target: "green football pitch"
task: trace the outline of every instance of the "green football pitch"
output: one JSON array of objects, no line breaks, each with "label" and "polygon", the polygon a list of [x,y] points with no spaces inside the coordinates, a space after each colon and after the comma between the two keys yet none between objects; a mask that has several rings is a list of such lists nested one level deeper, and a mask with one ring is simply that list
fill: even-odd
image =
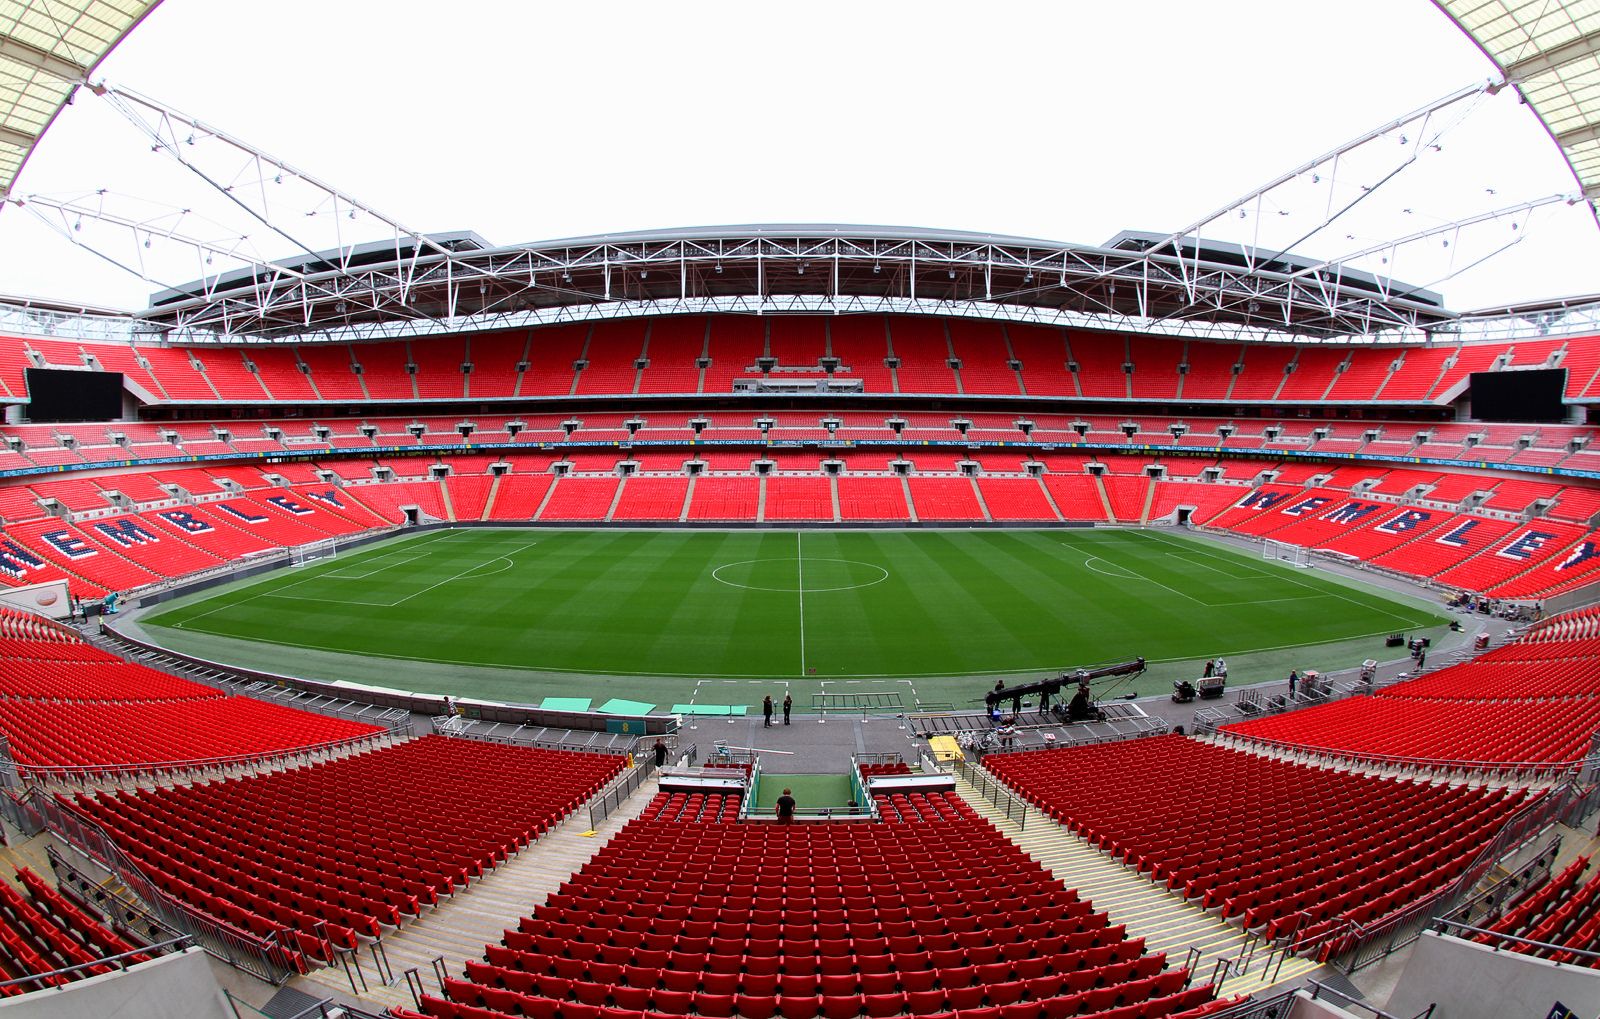
[{"label": "green football pitch", "polygon": [[848,695],[837,703],[969,702],[987,687],[981,676],[1021,676],[1145,657],[1153,666],[1137,690],[1165,690],[1172,679],[1196,675],[1202,658],[1226,655],[1234,682],[1275,678],[1294,668],[1335,668],[1382,656],[1382,636],[1395,631],[1440,633],[1444,619],[1427,604],[1378,593],[1331,577],[1170,534],[1136,530],[755,531],[472,529],[410,535],[165,604],[140,621],[155,640],[179,650],[281,673],[527,703],[549,696],[588,695],[595,707],[615,697],[657,705],[757,705],[764,693],[792,693],[798,710],[810,711],[813,694]]}]

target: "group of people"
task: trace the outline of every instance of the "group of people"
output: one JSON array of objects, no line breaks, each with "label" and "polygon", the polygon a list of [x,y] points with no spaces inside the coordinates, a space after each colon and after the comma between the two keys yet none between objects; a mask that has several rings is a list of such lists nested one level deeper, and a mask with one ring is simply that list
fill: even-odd
[{"label": "group of people", "polygon": [[1224,659],[1220,656],[1215,659],[1207,659],[1204,666],[1203,678],[1210,678],[1215,677],[1226,678],[1227,674],[1227,665]]},{"label": "group of people", "polygon": [[[764,727],[768,728],[772,727],[775,710],[775,703],[771,695],[767,695],[763,702]],[[781,703],[783,726],[791,725],[792,696],[786,692]]]}]

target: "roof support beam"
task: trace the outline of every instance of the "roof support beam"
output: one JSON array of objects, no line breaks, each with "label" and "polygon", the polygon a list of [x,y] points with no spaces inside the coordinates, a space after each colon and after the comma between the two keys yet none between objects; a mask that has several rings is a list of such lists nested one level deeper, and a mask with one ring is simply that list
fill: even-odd
[{"label": "roof support beam", "polygon": [[1600,45],[1600,29],[1576,37],[1558,46],[1505,66],[1506,78],[1519,83],[1536,76],[1556,70],[1576,60],[1591,56]]},{"label": "roof support beam", "polygon": [[52,54],[13,37],[0,37],[0,57],[14,59],[34,67],[65,82],[79,83],[89,71],[88,67]]}]

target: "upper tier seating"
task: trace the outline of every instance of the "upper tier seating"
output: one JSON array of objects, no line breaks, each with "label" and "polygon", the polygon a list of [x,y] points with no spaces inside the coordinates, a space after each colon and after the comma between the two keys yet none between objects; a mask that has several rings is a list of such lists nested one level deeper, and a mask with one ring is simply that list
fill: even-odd
[{"label": "upper tier seating", "polygon": [[[861,380],[867,393],[912,393],[1249,402],[1428,403],[1453,398],[1470,372],[1491,370],[1503,354],[1514,368],[1562,352],[1569,399],[1593,395],[1600,383],[1600,338],[1411,349],[1302,345],[1237,345],[953,319],[868,315],[821,319],[797,317],[690,316],[553,326],[528,331],[349,344],[300,344],[290,348],[194,349],[0,337],[0,396],[25,397],[23,371],[35,353],[51,364],[122,372],[138,398],[157,403],[355,402],[591,395],[728,393],[735,379],[758,377],[757,359],[769,355],[787,376],[823,375],[818,361],[829,352],[839,360],[838,378]],[[900,367],[887,367],[891,347]]]},{"label": "upper tier seating", "polygon": [[[989,755],[983,764],[1053,818],[1141,870],[1251,928],[1265,927],[1265,935],[1310,937],[1322,925],[1339,921],[1372,922],[1443,886],[1461,872],[1526,796],[1523,792],[1400,781],[1289,763],[1173,735],[1068,749]],[[1171,800],[1172,776],[1205,776],[1186,791],[1183,811],[1174,811]],[[1407,833],[1403,847],[1391,839],[1399,829]]]},{"label": "upper tier seating", "polygon": [[1213,998],[1210,986],[1185,988],[1187,974],[1132,941],[950,793],[915,793],[876,797],[884,822],[784,825],[735,823],[736,797],[662,793],[577,873],[457,979],[446,979],[443,998],[424,997],[423,1010],[430,1016],[569,1016],[638,1019],[662,1014],[757,1019],[954,1014],[1125,1019],[1193,1014]]},{"label": "upper tier seating", "polygon": [[619,756],[536,749],[433,736],[310,766],[194,785],[60,798],[105,829],[162,889],[218,920],[262,936],[278,933],[288,945],[317,958],[328,958],[315,933],[323,920],[334,945],[355,947],[357,935],[374,937],[502,862],[575,809],[623,766]]}]

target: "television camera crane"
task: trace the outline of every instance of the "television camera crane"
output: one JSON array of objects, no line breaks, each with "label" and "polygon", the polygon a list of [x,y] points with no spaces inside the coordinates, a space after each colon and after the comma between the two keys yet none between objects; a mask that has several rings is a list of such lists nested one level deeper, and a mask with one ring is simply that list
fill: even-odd
[{"label": "television camera crane", "polygon": [[[1056,677],[1012,687],[1005,687],[999,684],[982,699],[991,712],[998,705],[1007,700],[1011,701],[1012,712],[1020,714],[1022,697],[1038,695],[1040,700],[1040,714],[1048,713],[1050,699],[1059,695],[1064,687],[1075,683],[1079,689],[1067,706],[1065,721],[1085,721],[1098,717],[1099,712],[1090,696],[1091,686],[1096,680],[1115,679],[1121,681],[1100,692],[1104,694],[1146,671],[1146,660],[1140,657],[1131,661],[1092,669],[1081,668],[1062,672]],[[1062,710],[1058,705],[1056,711],[1059,716]]]}]

